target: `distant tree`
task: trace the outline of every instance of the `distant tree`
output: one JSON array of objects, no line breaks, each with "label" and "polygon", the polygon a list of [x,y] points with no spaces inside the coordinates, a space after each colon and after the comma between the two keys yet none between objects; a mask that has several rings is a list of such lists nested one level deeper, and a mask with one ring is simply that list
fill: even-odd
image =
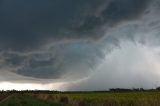
[{"label": "distant tree", "polygon": [[156,90],[160,91],[160,87],[157,87]]}]

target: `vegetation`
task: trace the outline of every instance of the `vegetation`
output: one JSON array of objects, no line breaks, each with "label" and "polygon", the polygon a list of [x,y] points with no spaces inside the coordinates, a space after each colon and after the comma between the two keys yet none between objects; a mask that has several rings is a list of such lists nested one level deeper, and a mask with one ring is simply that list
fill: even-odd
[{"label": "vegetation", "polygon": [[9,96],[0,102],[0,106],[63,106],[58,104],[57,104],[42,100],[35,98],[20,94],[13,94]]},{"label": "vegetation", "polygon": [[68,104],[70,106],[159,106],[160,104],[160,92],[137,92],[113,93],[106,92],[106,93],[73,93],[68,93],[50,94],[30,94],[30,96],[34,96],[34,97],[49,101],[53,101],[59,103]]},{"label": "vegetation", "polygon": [[2,98],[0,101],[0,106],[63,106],[61,105],[70,106],[160,106],[160,89],[159,87],[155,89],[145,90],[141,88],[137,89],[119,89],[121,88],[114,89],[110,89],[110,91],[106,91],[82,92],[67,92],[49,91],[14,91],[16,90],[10,91],[0,91],[0,98]]},{"label": "vegetation", "polygon": [[0,93],[0,101],[4,100],[6,98],[11,94],[7,93]]}]

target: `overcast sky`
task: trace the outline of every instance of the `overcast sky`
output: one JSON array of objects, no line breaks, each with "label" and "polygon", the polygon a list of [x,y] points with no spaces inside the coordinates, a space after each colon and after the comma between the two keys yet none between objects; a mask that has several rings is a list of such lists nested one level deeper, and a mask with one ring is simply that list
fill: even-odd
[{"label": "overcast sky", "polygon": [[154,88],[160,85],[160,7],[160,0],[0,0],[0,89],[45,89],[68,90],[106,90],[110,88],[134,88],[138,87],[149,88]]}]

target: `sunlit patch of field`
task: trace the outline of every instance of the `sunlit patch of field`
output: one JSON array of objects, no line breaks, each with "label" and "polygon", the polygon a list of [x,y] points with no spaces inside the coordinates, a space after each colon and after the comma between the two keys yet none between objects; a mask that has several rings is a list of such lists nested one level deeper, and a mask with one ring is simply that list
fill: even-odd
[{"label": "sunlit patch of field", "polygon": [[137,92],[119,93],[109,93],[111,92],[105,93],[96,93],[92,92],[94,93],[66,93],[48,94],[28,94],[31,96],[41,99],[58,103],[61,103],[66,104],[70,106],[160,106],[160,92]]}]

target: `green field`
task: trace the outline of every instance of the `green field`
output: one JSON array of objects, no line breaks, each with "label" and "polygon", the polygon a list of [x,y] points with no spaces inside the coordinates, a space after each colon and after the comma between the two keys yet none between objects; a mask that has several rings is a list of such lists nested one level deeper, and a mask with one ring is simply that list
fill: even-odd
[{"label": "green field", "polygon": [[45,100],[49,101],[53,101],[59,103],[68,104],[70,106],[160,106],[160,92],[130,92],[126,93],[69,93],[49,94],[45,94],[31,95],[31,96]]},{"label": "green field", "polygon": [[40,100],[40,99],[24,95],[18,94],[13,94],[5,98],[0,102],[0,106],[63,106],[61,105],[60,105],[50,102],[44,100]]},{"label": "green field", "polygon": [[[33,93],[18,93],[12,94],[0,101],[0,106],[160,106],[160,92],[131,92],[115,93],[107,92],[99,93],[93,92],[75,93],[37,93],[31,92]],[[4,95],[5,94],[1,95],[4,96]]]}]

